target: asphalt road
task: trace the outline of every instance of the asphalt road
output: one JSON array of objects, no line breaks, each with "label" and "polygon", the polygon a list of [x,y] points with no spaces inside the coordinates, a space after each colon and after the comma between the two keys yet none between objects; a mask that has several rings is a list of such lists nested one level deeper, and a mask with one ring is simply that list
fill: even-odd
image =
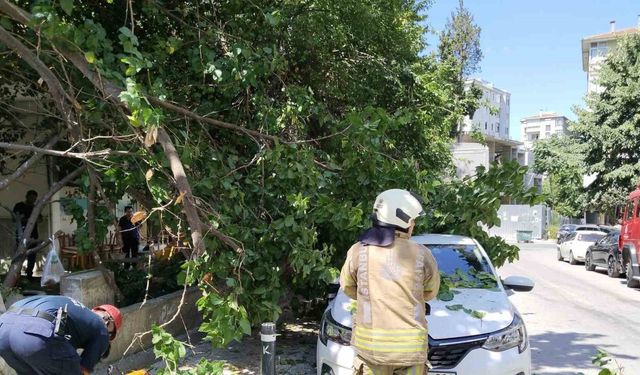
[{"label": "asphalt road", "polygon": [[600,267],[596,272],[587,272],[583,265],[570,265],[566,262],[556,261],[556,244],[546,243],[520,244],[520,260],[504,266],[497,271],[502,278],[512,275],[527,276],[535,282],[534,291],[514,294],[510,298],[522,315],[528,330],[532,351],[533,372],[538,375],[547,374],[575,374],[581,372],[587,375],[596,375],[599,371],[590,363],[598,348],[606,350],[623,366],[625,375],[640,375],[640,289],[628,289],[623,279],[610,279]]}]

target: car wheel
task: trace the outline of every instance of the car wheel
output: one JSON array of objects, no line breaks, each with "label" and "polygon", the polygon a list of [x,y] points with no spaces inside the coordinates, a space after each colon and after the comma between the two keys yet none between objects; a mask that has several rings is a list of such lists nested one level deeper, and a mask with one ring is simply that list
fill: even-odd
[{"label": "car wheel", "polygon": [[591,252],[587,252],[586,256],[585,257],[585,269],[588,271],[595,271],[596,267],[593,263]]},{"label": "car wheel", "polygon": [[578,262],[574,257],[572,251],[570,251],[569,258],[569,262],[571,265],[575,265],[579,263]]},{"label": "car wheel", "polygon": [[630,260],[627,264],[626,269],[626,276],[627,286],[630,288],[636,288],[640,286],[640,282],[637,280],[633,279],[633,276],[631,263]]},{"label": "car wheel", "polygon": [[563,261],[564,259],[561,254],[559,247],[557,250],[557,260],[559,261]]},{"label": "car wheel", "polygon": [[607,272],[608,276],[614,278],[618,278],[620,275],[616,262],[613,256],[609,256],[608,258],[607,265]]}]

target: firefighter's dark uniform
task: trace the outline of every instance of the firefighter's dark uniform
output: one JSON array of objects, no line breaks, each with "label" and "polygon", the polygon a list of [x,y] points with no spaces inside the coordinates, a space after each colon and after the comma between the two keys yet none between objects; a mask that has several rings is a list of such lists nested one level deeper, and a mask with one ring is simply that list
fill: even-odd
[{"label": "firefighter's dark uniform", "polygon": [[359,242],[351,247],[341,273],[341,286],[347,296],[357,300],[357,311],[355,315],[351,342],[358,356],[354,364],[354,374],[363,374],[388,375],[395,374],[420,375],[424,373],[427,356],[428,335],[425,314],[425,302],[435,297],[439,291],[440,277],[436,262],[429,249],[412,241],[407,233],[396,231],[391,244],[376,245]]},{"label": "firefighter's dark uniform", "polygon": [[[20,375],[77,375],[82,374],[82,368],[91,372],[109,346],[109,337],[107,328],[100,316],[73,299],[61,296],[36,296],[17,301],[7,312],[0,316],[0,356]],[[60,307],[67,305],[67,319],[65,325],[58,335],[54,333],[56,313]],[[76,349],[83,349],[82,356],[77,355]]]}]

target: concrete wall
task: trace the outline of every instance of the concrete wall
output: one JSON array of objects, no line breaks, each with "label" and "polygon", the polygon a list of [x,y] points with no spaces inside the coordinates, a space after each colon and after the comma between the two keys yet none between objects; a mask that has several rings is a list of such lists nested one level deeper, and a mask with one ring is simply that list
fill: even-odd
[{"label": "concrete wall", "polygon": [[498,235],[509,241],[516,241],[517,237],[517,231],[532,231],[532,239],[543,239],[546,235],[546,230],[551,218],[549,209],[544,205],[529,206],[527,205],[502,205],[498,211],[498,215],[501,221],[500,226],[489,228],[489,235]]},{"label": "concrete wall", "polygon": [[[116,338],[112,343],[109,357],[105,359],[102,363],[112,363],[121,359],[131,343],[133,343],[126,355],[132,354],[151,347],[152,334],[148,334],[140,340],[136,339],[136,334],[151,330],[153,324],[161,324],[170,320],[178,309],[182,295],[182,290],[164,296],[149,300],[144,304],[140,303],[120,309],[124,317],[122,327]],[[196,288],[191,288],[186,291],[184,303],[181,308],[180,314],[172,323],[165,327],[166,331],[171,333],[175,336],[186,334],[188,330],[195,328],[200,324],[202,318],[196,307],[196,302],[201,295],[201,291]]]},{"label": "concrete wall", "polygon": [[481,165],[488,168],[491,162],[490,157],[491,153],[489,147],[483,145],[478,143],[473,143],[463,142],[454,144],[452,151],[453,162],[456,167],[456,172],[458,177],[469,176],[475,175],[475,168]]}]

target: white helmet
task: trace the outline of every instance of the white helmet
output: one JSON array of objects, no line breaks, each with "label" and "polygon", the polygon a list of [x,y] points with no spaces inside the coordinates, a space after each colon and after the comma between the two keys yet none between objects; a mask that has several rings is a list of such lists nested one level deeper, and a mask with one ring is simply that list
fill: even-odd
[{"label": "white helmet", "polygon": [[377,196],[373,208],[373,213],[376,220],[381,223],[390,225],[405,229],[409,228],[411,219],[414,219],[425,214],[419,200],[416,195],[406,190],[400,189],[391,189],[383,192]]}]

